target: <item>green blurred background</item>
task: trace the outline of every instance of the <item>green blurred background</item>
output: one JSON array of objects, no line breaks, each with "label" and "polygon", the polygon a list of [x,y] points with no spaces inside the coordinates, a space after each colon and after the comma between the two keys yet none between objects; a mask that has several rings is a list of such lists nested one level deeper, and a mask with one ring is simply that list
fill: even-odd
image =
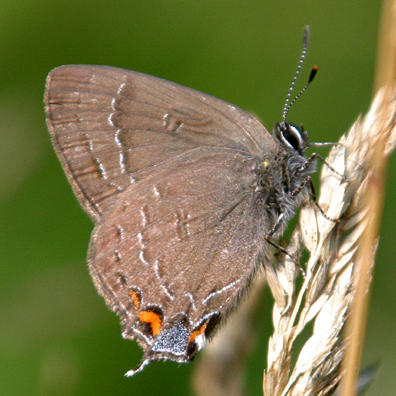
[{"label": "green blurred background", "polygon": [[[319,65],[318,76],[306,95],[293,109],[289,118],[309,129],[311,141],[332,141],[337,139],[360,113],[367,110],[371,97],[381,2],[372,0],[295,1],[241,0],[178,0],[80,1],[2,0],[0,15],[0,134],[0,250],[0,395],[190,395],[189,377],[195,364],[155,363],[133,379],[124,379],[123,373],[137,364],[142,352],[134,342],[122,340],[118,318],[107,309],[95,290],[88,274],[85,257],[92,225],[75,200],[51,146],[44,120],[42,98],[46,73],[55,66],[72,63],[103,64],[141,71],[180,83],[225,99],[257,115],[269,129],[279,120],[283,101],[299,55],[304,24],[311,24],[311,44],[303,81],[314,63]],[[379,360],[380,366],[376,380],[368,395],[393,395],[395,386],[396,350],[396,326],[394,288],[396,247],[394,242],[395,184],[396,164],[393,159],[389,172],[389,181],[364,354],[364,365]],[[265,364],[266,342],[271,329],[270,297],[265,299],[260,324],[260,340],[249,359],[246,380],[247,395],[260,395],[262,370]]]}]

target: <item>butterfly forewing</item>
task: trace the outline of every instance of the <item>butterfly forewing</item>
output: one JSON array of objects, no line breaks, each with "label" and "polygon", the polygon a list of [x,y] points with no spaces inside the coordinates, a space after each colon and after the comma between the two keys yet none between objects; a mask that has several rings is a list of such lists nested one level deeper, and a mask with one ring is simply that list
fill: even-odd
[{"label": "butterfly forewing", "polygon": [[60,67],[52,70],[47,79],[45,98],[48,125],[55,148],[71,184],[82,206],[95,221],[117,200],[118,194],[137,181],[151,174],[152,169],[168,162],[176,161],[188,151],[202,146],[217,147],[226,147],[243,150],[259,157],[263,147],[274,147],[273,139],[256,119],[234,106],[211,96],[158,78],[135,72],[103,66],[74,65]]}]

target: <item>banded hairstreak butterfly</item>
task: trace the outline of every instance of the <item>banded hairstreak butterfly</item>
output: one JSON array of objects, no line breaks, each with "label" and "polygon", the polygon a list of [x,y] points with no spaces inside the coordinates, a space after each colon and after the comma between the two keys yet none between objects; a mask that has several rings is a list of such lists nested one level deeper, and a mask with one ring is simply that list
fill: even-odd
[{"label": "banded hairstreak butterfly", "polygon": [[137,340],[144,352],[140,365],[125,374],[130,376],[140,371],[149,363],[156,360],[191,361],[217,326],[237,304],[257,270],[268,255],[270,239],[280,237],[286,225],[309,192],[310,176],[315,170],[314,157],[307,158],[303,155],[307,144],[307,132],[286,120],[290,107],[305,90],[316,72],[314,68],[305,87],[291,100],[293,90],[307,51],[309,31],[308,26],[304,33],[304,45],[295,75],[288,93],[281,122],[276,124],[272,135],[252,116],[233,105],[211,96],[149,75],[106,66],[77,65],[61,66],[51,71],[47,77],[45,99],[47,122],[54,147],[79,202],[95,223],[88,252],[89,269],[96,287],[110,309],[120,317],[123,337]]}]

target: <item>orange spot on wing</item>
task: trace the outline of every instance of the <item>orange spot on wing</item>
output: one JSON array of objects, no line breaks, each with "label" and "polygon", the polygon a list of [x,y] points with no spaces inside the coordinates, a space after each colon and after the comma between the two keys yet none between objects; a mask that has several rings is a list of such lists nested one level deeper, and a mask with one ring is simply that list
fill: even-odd
[{"label": "orange spot on wing", "polygon": [[133,305],[135,310],[137,310],[139,309],[141,300],[140,297],[139,293],[133,290],[130,290],[129,293],[132,299]]},{"label": "orange spot on wing", "polygon": [[152,311],[143,311],[138,314],[138,315],[141,322],[147,323],[150,325],[153,336],[157,336],[160,332],[162,327],[162,320],[160,315],[159,314]]},{"label": "orange spot on wing", "polygon": [[208,320],[202,324],[199,328],[191,333],[188,341],[189,343],[194,341],[197,337],[205,332],[207,325],[209,320]]}]

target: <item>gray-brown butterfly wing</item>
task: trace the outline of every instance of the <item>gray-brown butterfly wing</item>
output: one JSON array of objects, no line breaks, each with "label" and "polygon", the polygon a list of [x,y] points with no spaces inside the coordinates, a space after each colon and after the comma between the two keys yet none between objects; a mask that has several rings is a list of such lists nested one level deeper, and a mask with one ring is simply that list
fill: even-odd
[{"label": "gray-brown butterfly wing", "polygon": [[177,158],[185,152],[201,146],[239,148],[258,156],[264,147],[274,147],[274,141],[262,125],[250,115],[230,104],[206,94],[151,76],[131,71],[104,66],[70,65],[54,69],[48,75],[44,100],[46,105],[47,122],[55,149],[76,195],[84,209],[96,221],[117,198],[118,194],[140,179],[151,173],[152,169]]},{"label": "gray-brown butterfly wing", "polygon": [[90,246],[89,265],[95,284],[107,303],[121,318],[124,336],[138,339],[145,352],[140,369],[151,360],[170,359],[184,362],[192,358],[214,326],[235,304],[253,275],[265,248],[264,237],[271,228],[265,207],[266,194],[258,191],[258,168],[272,157],[278,146],[259,121],[232,105],[194,90],[144,74],[108,67],[79,65],[56,68],[48,76],[45,96],[47,121],[54,145],[69,180],[80,202],[96,223]]},{"label": "gray-brown butterfly wing", "polygon": [[89,259],[91,274],[99,291],[104,297],[108,306],[120,316],[124,337],[137,339],[146,352],[139,370],[152,360],[167,359],[183,362],[189,361],[202,346],[216,323],[223,318],[235,305],[254,273],[265,251],[265,236],[269,230],[269,224],[263,201],[259,200],[255,189],[257,160],[244,151],[213,147],[202,147],[190,152],[181,160],[154,169],[148,177],[130,186],[120,194],[114,209],[106,214],[103,222],[96,226],[91,241]]}]

